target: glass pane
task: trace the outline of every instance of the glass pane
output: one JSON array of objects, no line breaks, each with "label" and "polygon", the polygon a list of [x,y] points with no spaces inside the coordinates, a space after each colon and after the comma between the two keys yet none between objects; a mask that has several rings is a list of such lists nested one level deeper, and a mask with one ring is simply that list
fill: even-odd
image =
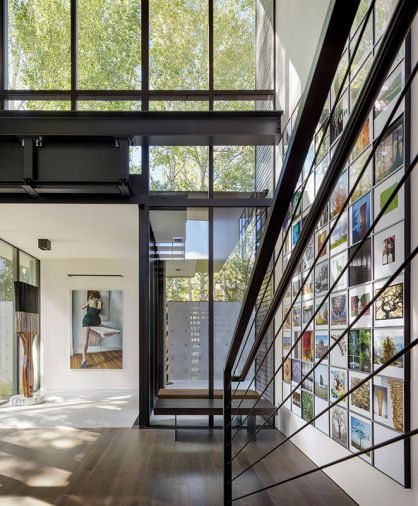
[{"label": "glass pane", "polygon": [[[214,370],[215,388],[222,388],[223,368],[229,347],[240,311],[254,262],[256,247],[256,223],[258,219],[258,211],[254,209],[236,208],[214,208],[214,240]],[[252,327],[249,332],[250,336],[239,364],[239,371],[254,341],[254,328]],[[239,385],[241,389],[249,385],[244,384]],[[249,377],[253,377],[250,372]]]},{"label": "glass pane", "polygon": [[214,109],[217,111],[250,111],[259,110],[256,106],[257,102],[253,100],[245,101],[224,101],[220,100],[214,102]]},{"label": "glass pane", "polygon": [[0,241],[0,402],[7,401],[9,397],[15,393],[16,385],[16,341],[14,327],[14,282],[16,279],[16,250],[12,247],[4,242]]},{"label": "glass pane", "polygon": [[150,187],[151,191],[192,192],[208,192],[208,146],[152,146],[150,149]]},{"label": "glass pane", "polygon": [[8,0],[8,56],[9,60],[8,71],[8,88],[13,89],[27,89],[31,90],[56,89],[70,89],[71,75],[70,26],[70,0]]},{"label": "glass pane", "polygon": [[152,111],[205,111],[209,110],[209,102],[204,100],[198,101],[185,101],[187,100],[179,101],[157,101],[151,100],[149,103],[149,110]]},{"label": "glass pane", "polygon": [[11,100],[7,102],[7,110],[20,110],[24,111],[28,110],[45,111],[71,110],[71,103],[68,101],[28,100]]},{"label": "glass pane", "polygon": [[26,283],[36,286],[38,286],[38,260],[31,256],[23,252],[19,252],[19,280]]},{"label": "glass pane", "polygon": [[214,163],[213,186],[215,192],[242,192],[251,193],[256,190],[256,169],[255,146],[216,146],[214,149]]},{"label": "glass pane", "polygon": [[208,345],[208,209],[189,208],[177,211],[151,211],[150,216],[151,225],[156,244],[156,252],[164,266],[163,270],[165,278],[165,333],[161,337],[165,342],[165,354],[164,361],[166,365],[165,386],[173,388],[207,388],[209,360]]},{"label": "glass pane", "polygon": [[127,101],[117,100],[113,101],[105,100],[95,100],[90,101],[77,101],[77,110],[92,111],[141,111],[141,101]]},{"label": "glass pane", "polygon": [[140,146],[130,146],[129,149],[129,173],[132,174],[141,174],[142,172],[142,147]]},{"label": "glass pane", "polygon": [[150,0],[150,88],[155,89],[187,90],[192,89],[208,89],[208,4],[207,0],[181,0],[174,2],[170,0]]},{"label": "glass pane", "polygon": [[103,90],[126,89],[139,89],[141,85],[141,2],[137,0],[78,0],[78,88],[83,89],[99,89]]},{"label": "glass pane", "polygon": [[255,89],[255,0],[214,0],[214,84],[216,89]]}]

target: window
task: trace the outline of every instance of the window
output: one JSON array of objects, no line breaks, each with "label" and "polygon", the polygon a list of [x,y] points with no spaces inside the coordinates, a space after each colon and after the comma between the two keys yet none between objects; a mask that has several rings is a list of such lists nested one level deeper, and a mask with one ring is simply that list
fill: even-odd
[{"label": "window", "polygon": [[61,90],[70,88],[71,72],[70,25],[70,0],[8,0],[8,89],[45,90]]},{"label": "window", "polygon": [[79,89],[102,90],[120,90],[139,89],[141,85],[141,2],[137,0],[78,0],[78,85]]},{"label": "window", "polygon": [[171,0],[151,0],[150,5],[150,89],[188,90],[208,88],[208,0],[184,0],[175,2]]}]

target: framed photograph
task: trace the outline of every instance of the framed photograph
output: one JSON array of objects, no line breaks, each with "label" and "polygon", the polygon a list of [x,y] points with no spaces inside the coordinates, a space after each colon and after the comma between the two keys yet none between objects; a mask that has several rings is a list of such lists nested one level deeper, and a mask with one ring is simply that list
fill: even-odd
[{"label": "framed photograph", "polygon": [[348,365],[351,370],[371,373],[372,348],[371,346],[372,338],[372,329],[357,329],[349,331],[348,346]]},{"label": "framed photograph", "polygon": [[328,332],[321,332],[317,331],[319,332],[315,332],[315,361],[319,361],[322,357],[324,363],[328,363],[329,357],[327,354],[329,350],[329,336]]},{"label": "framed photograph", "polygon": [[355,187],[353,194],[350,198],[350,202],[351,204],[370,191],[373,185],[373,171],[372,160],[369,161],[367,167],[359,181],[357,181],[362,170],[370,153],[371,149],[368,149],[358,157],[349,167],[349,192]]},{"label": "framed photograph", "polygon": [[348,448],[348,414],[347,410],[343,408],[338,406],[333,406],[330,411],[331,437],[345,448]]},{"label": "framed photograph", "polygon": [[367,374],[363,374],[354,372],[350,372],[349,379],[349,389],[357,388],[350,395],[350,410],[357,412],[367,417],[371,417],[372,407],[372,392],[371,388],[372,386],[370,380],[363,384],[360,383],[367,377]]},{"label": "framed photograph", "polygon": [[294,347],[292,353],[293,358],[300,359],[302,358],[301,349],[301,344],[300,333],[298,330],[297,332],[293,332],[293,341]]},{"label": "framed photograph", "polygon": [[[401,442],[393,443],[374,451],[374,466],[379,470],[398,482],[402,485],[405,485],[405,468],[404,441],[399,441]],[[399,433],[392,430],[377,423],[374,423],[374,444],[379,444],[399,436]]]},{"label": "framed photograph", "polygon": [[344,171],[340,177],[332,194],[330,201],[330,218],[332,219],[341,213],[345,202],[348,196],[348,171]]},{"label": "framed photograph", "polygon": [[301,231],[301,221],[299,221],[292,225],[292,246],[293,248],[296,244],[299,238]]},{"label": "framed photograph", "polygon": [[308,322],[313,318],[314,310],[313,301],[307,301],[302,303],[302,322],[304,325],[309,323]]},{"label": "framed photograph", "polygon": [[289,358],[285,360],[284,359],[283,368],[283,381],[290,384],[291,382],[291,359]]},{"label": "framed photograph", "polygon": [[404,260],[404,240],[405,230],[404,223],[401,222],[383,231],[376,234],[374,238],[374,265],[375,279],[379,279],[385,277],[390,277],[399,267]]},{"label": "framed photograph", "polygon": [[[375,370],[385,364],[404,348],[404,331],[403,327],[398,328],[390,327],[392,328],[384,329],[378,328],[374,330],[373,349],[374,347],[373,358],[374,368]],[[379,375],[394,377],[400,379],[404,379],[404,357],[402,356],[386,367]]]},{"label": "framed photograph", "polygon": [[355,244],[363,239],[366,235],[370,227],[371,221],[371,193],[369,192],[356,201],[351,207],[351,245]]},{"label": "framed photograph", "polygon": [[[327,239],[328,231],[327,227],[324,227],[324,228],[317,232],[316,235],[316,255],[319,255],[319,258],[326,257],[328,254],[328,243]],[[323,245],[325,245],[323,249],[322,250]]]},{"label": "framed photograph", "polygon": [[324,262],[320,263],[315,266],[315,295],[319,295],[326,292],[329,288],[329,267],[328,260]]},{"label": "framed photograph", "polygon": [[292,278],[292,296],[294,299],[298,298],[296,299],[300,300],[301,295],[299,292],[301,288],[302,283],[301,280],[301,276],[299,275]]},{"label": "framed photograph", "polygon": [[[371,243],[371,238],[367,240],[361,247],[352,260],[348,269],[349,285],[350,287],[366,283],[371,281],[372,273]],[[349,249],[349,259],[357,249],[357,245]]]},{"label": "framed photograph", "polygon": [[312,362],[314,358],[314,342],[313,331],[305,331],[302,336],[302,360]]},{"label": "framed photograph", "polygon": [[[350,413],[350,450],[355,453],[359,451],[365,450],[373,445],[372,440],[372,431],[371,422],[360,416],[359,415]],[[368,452],[361,455],[360,457],[367,461],[368,463],[372,464],[372,452]]]},{"label": "framed photograph", "polygon": [[324,400],[328,401],[329,381],[328,375],[329,373],[328,369],[329,369],[327,365],[319,364],[314,372],[315,394],[318,397]]},{"label": "framed photograph", "polygon": [[297,416],[301,417],[301,403],[302,405],[301,398],[301,389],[299,388],[293,392],[292,397],[292,410]]},{"label": "framed photograph", "polygon": [[[346,368],[348,367],[348,344],[347,346],[348,339],[347,335],[341,336],[342,333],[331,329],[330,334],[330,364],[337,367]],[[331,350],[331,348],[335,343],[335,345]]]},{"label": "framed photograph", "polygon": [[[404,81],[404,65],[401,64],[392,72],[382,87],[374,107],[374,112],[375,136],[379,136],[387,120],[395,105],[397,99],[401,93]],[[402,103],[395,115],[400,114],[403,110],[403,103]]]},{"label": "framed photograph", "polygon": [[404,159],[404,144],[403,121],[403,117],[394,123],[387,132],[375,152],[375,179],[376,183],[380,183],[384,179],[402,166]]},{"label": "framed photograph", "polygon": [[[337,253],[343,250],[347,247],[348,243],[348,217],[347,212],[343,212],[334,229],[331,234],[330,241],[330,250],[331,254]],[[331,223],[331,227],[334,225]]]},{"label": "framed photograph", "polygon": [[312,298],[314,294],[314,273],[313,271],[307,276],[308,271],[306,271],[302,274],[302,278],[304,281],[302,288],[302,297],[306,299]]},{"label": "framed photograph", "polygon": [[[315,327],[318,328],[327,328],[329,323],[329,314],[328,299],[326,299],[323,303],[323,299],[316,299],[315,302],[315,307],[319,309],[317,310],[315,318]],[[323,305],[319,308],[319,306],[322,302]]]},{"label": "framed photograph", "polygon": [[[315,194],[317,194],[319,190],[326,172],[328,170],[329,164],[329,155],[325,156],[317,166],[314,172],[315,176]],[[320,149],[323,149],[326,144],[325,140],[322,144],[322,148]],[[319,140],[322,136],[322,133],[319,133]],[[320,153],[318,158],[322,157],[321,156],[321,153]],[[328,143],[329,141],[329,135],[328,137]]]},{"label": "framed photograph", "polygon": [[300,328],[301,326],[301,308],[300,304],[295,304],[292,308],[292,322],[293,328]]},{"label": "framed photograph", "polygon": [[328,223],[329,219],[328,208],[328,204],[327,204],[324,209],[322,213],[318,222],[317,227],[318,230],[325,226]]},{"label": "framed photograph", "polygon": [[[360,285],[357,287],[349,290],[349,302],[350,324],[357,318],[370,302],[372,297],[372,287],[370,283],[365,285]],[[370,306],[357,321],[354,325],[354,328],[363,327],[367,327],[372,325],[372,311],[373,306]]]},{"label": "framed photograph", "polygon": [[309,177],[305,186],[304,193],[303,191],[302,203],[303,209],[304,211],[308,209],[312,204],[315,198],[314,173],[312,173]]},{"label": "framed photograph", "polygon": [[284,405],[287,409],[291,410],[292,408],[292,402],[291,389],[291,385],[287,383],[282,383],[282,386],[283,400],[286,399],[288,400],[284,401]]},{"label": "framed photograph", "polygon": [[283,329],[286,330],[290,330],[291,328],[291,315],[290,306],[283,306]]},{"label": "framed photograph", "polygon": [[345,121],[348,115],[348,92],[345,92],[336,105],[334,112],[331,117],[330,124],[330,142],[332,145],[342,132],[343,130]]},{"label": "framed photograph", "polygon": [[[332,286],[338,277],[346,266],[348,261],[347,253],[346,251],[330,258],[330,285]],[[348,267],[341,276],[338,281],[334,289],[338,290],[347,288],[348,282]]]},{"label": "framed photograph", "polygon": [[[326,412],[320,416],[316,419],[314,423],[315,427],[328,436],[330,432],[329,425],[329,412]],[[315,396],[315,417],[321,412],[328,407],[328,402]]]},{"label": "framed photograph", "polygon": [[285,355],[290,351],[291,347],[291,335],[287,333],[284,333],[282,337],[282,351],[283,355]]},{"label": "framed photograph", "polygon": [[[402,326],[404,321],[404,286],[403,279],[398,278],[399,280],[388,286],[377,298],[375,302],[375,311],[374,317],[376,326]],[[381,290],[385,283],[384,281],[375,283],[375,297]]]},{"label": "framed photograph", "polygon": [[291,359],[292,361],[292,382],[296,383],[297,385],[301,380],[301,361],[296,359]]},{"label": "framed photograph", "polygon": [[[382,183],[375,188],[374,193],[374,214],[375,219],[386,204],[390,199],[390,203],[382,216],[376,224],[375,233],[390,226],[404,219],[404,210],[405,206],[404,201],[404,185],[394,194],[397,186],[402,176],[402,171],[399,171],[393,174]],[[392,200],[392,195],[394,196]]]},{"label": "framed photograph", "polygon": [[359,135],[357,139],[354,147],[351,154],[352,160],[356,159],[366,148],[370,145],[372,136],[371,130],[372,122],[370,115],[366,120]]},{"label": "framed photograph", "polygon": [[403,380],[376,375],[373,379],[373,405],[374,419],[394,429],[399,432],[403,432],[405,427],[404,424],[404,384]]},{"label": "framed photograph", "polygon": [[343,327],[347,325],[347,317],[348,312],[347,303],[347,294],[344,290],[344,292],[335,293],[331,294],[330,299],[330,323],[332,327]]},{"label": "framed photograph", "polygon": [[[338,368],[330,367],[330,402],[334,402],[339,399],[347,393],[348,387],[348,379],[347,370]],[[347,397],[341,401],[341,405],[347,405]]]},{"label": "framed photograph", "polygon": [[314,398],[312,394],[306,391],[302,390],[301,394],[302,412],[302,418],[306,421],[310,421],[314,416]]},{"label": "framed photograph", "polygon": [[70,368],[74,370],[83,369],[122,369],[123,351],[123,292],[119,290],[71,290],[71,306],[72,332],[70,356]]},{"label": "framed photograph", "polygon": [[311,237],[305,250],[302,259],[302,267],[304,270],[309,268],[312,264],[314,259],[314,239],[315,238]]},{"label": "framed photograph", "polygon": [[306,377],[306,378],[302,383],[302,388],[310,392],[314,392],[314,388],[313,373],[309,374],[313,366],[312,363],[308,362],[302,362],[301,370],[302,378],[302,379]]}]

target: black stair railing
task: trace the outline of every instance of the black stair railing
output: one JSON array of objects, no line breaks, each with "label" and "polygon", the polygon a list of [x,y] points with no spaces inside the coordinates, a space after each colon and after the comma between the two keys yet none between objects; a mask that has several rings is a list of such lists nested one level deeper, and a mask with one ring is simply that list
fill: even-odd
[{"label": "black stair railing", "polygon": [[[330,164],[304,223],[301,233],[274,292],[273,299],[265,315],[244,365],[237,374],[240,352],[247,343],[245,336],[258,301],[265,296],[260,291],[276,245],[281,239],[280,254],[290,228],[285,229],[286,215],[328,93],[358,6],[358,2],[337,2],[331,5],[320,41],[320,45],[307,86],[307,90],[302,100],[263,237],[224,369],[224,499],[225,505],[272,488],[393,443],[405,440],[418,433],[418,429],[410,429],[408,419],[405,423],[405,432],[399,436],[311,470],[233,498],[232,485],[235,480],[247,472],[328,411],[401,357],[407,357],[414,346],[418,343],[418,338],[406,344],[404,348],[348,391],[345,395],[311,418],[296,431],[232,477],[232,463],[243,450],[254,440],[256,435],[280,410],[302,384],[350,331],[360,319],[382,296],[400,274],[407,271],[412,260],[418,253],[418,247],[405,253],[405,259],[390,277],[379,289],[323,356],[317,361],[296,386],[291,386],[290,392],[256,431],[256,433],[232,456],[232,441],[245,421],[241,422],[232,438],[232,383],[245,380],[269,328],[283,299],[321,216],[388,74],[418,9],[418,4],[412,0],[399,0],[387,28],[378,45],[373,62],[355,103],[354,107],[332,155]],[[286,355],[261,393],[260,398],[279,373],[308,328],[333,290],[404,185],[408,183],[410,175],[418,160],[416,155],[412,161],[405,159],[405,172],[392,191],[365,235],[356,247],[351,250],[348,261],[320,302]],[[292,303],[297,299],[327,244],[377,148],[391,125],[399,106],[405,98],[418,69],[415,65],[381,131],[356,177],[356,181],[316,256]],[[286,319],[291,313],[292,305],[286,314],[263,360],[267,357]],[[363,20],[363,30],[375,5],[373,0]],[[325,89],[325,94],[314,94],[319,84]],[[347,72],[354,60],[357,44],[350,59]],[[330,44],[334,47],[329,58],[327,54]],[[324,71],[324,60],[328,68]],[[316,103],[311,104],[314,96]]]}]

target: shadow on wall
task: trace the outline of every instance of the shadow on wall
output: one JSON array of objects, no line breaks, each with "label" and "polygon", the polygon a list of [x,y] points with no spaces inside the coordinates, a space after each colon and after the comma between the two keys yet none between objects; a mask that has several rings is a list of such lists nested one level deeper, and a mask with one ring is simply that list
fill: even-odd
[{"label": "shadow on wall", "polygon": [[[123,324],[123,292],[120,290],[100,290],[100,294],[103,306],[100,312],[101,325],[92,325],[91,328],[94,332],[95,339],[91,339],[88,350],[89,354],[106,350],[122,350]],[[71,299],[72,301],[72,344],[71,355],[81,353],[84,339],[83,320],[87,312],[87,308],[81,309],[85,305],[88,299],[88,290],[73,290]]]}]

